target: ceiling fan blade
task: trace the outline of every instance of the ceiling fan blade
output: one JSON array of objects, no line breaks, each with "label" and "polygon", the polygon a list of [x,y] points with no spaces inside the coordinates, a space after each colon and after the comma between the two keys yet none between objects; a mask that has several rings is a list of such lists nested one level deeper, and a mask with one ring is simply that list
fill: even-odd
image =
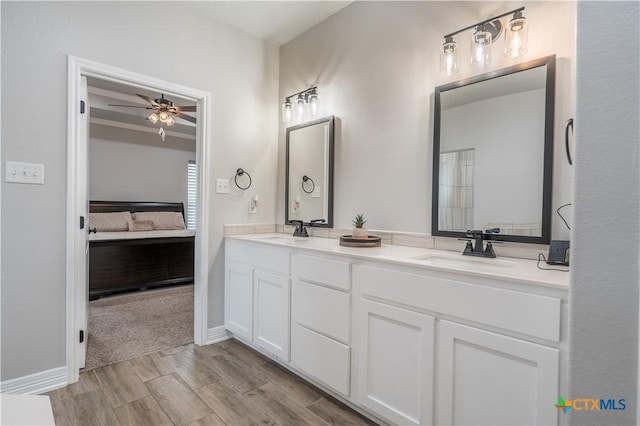
[{"label": "ceiling fan blade", "polygon": [[175,107],[177,111],[194,112],[196,111],[196,106],[175,106],[174,109]]},{"label": "ceiling fan blade", "polygon": [[122,107],[142,108],[149,109],[153,109],[150,107],[140,106],[128,105],[112,104],[108,104],[109,106]]},{"label": "ceiling fan blade", "polygon": [[176,112],[175,114],[176,116],[188,121],[193,122],[191,123],[196,123],[196,118],[182,113],[180,112]]},{"label": "ceiling fan blade", "polygon": [[159,107],[161,106],[158,104],[154,101],[148,97],[144,95],[138,94],[136,94],[136,95],[152,105],[152,106],[160,108]]}]

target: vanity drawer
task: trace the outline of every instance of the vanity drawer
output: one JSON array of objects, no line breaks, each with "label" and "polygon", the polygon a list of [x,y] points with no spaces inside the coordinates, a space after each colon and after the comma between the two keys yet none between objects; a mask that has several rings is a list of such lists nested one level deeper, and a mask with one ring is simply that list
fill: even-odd
[{"label": "vanity drawer", "polygon": [[294,322],[344,342],[350,342],[351,318],[350,312],[351,295],[344,292],[294,279],[292,297],[292,318]]},{"label": "vanity drawer", "polygon": [[227,240],[225,246],[225,258],[229,260],[233,260],[237,262],[248,264],[261,269],[277,272],[285,275],[289,275],[290,265],[290,256],[288,250],[274,247],[267,247],[261,244],[243,243]]},{"label": "vanity drawer", "polygon": [[305,255],[295,254],[293,261],[293,271],[295,277],[308,281],[344,290],[350,290],[351,286],[350,277],[350,263],[332,259]]},{"label": "vanity drawer", "polygon": [[298,369],[346,396],[350,393],[350,360],[351,351],[350,347],[306,328],[298,324],[294,324],[292,328],[292,364]]},{"label": "vanity drawer", "polygon": [[556,342],[560,342],[561,310],[561,299],[458,281],[425,275],[361,265],[353,265],[353,280],[359,291],[363,294],[438,313],[505,329]]}]

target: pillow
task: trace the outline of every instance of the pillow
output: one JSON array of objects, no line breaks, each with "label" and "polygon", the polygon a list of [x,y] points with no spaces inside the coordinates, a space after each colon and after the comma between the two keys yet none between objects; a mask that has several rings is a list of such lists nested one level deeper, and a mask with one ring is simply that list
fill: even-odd
[{"label": "pillow", "polygon": [[133,220],[129,222],[129,231],[137,232],[138,231],[150,231],[155,229],[153,221],[149,220],[137,221]]},{"label": "pillow", "polygon": [[122,212],[106,213],[89,213],[89,227],[94,228],[100,232],[128,231],[128,224],[131,219],[131,213],[127,210]]},{"label": "pillow", "polygon": [[178,230],[186,228],[182,214],[179,212],[136,212],[133,216],[133,221],[152,221],[156,230]]}]

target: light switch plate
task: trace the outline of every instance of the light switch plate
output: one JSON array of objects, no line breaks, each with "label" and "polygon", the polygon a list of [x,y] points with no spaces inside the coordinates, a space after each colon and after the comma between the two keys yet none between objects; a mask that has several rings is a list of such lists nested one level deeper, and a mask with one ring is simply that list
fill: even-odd
[{"label": "light switch plate", "polygon": [[44,184],[44,165],[42,164],[24,163],[7,161],[5,168],[5,182],[13,183],[32,184]]},{"label": "light switch plate", "polygon": [[216,193],[225,194],[229,194],[229,180],[227,179],[216,179]]},{"label": "light switch plate", "polygon": [[321,196],[321,192],[320,187],[316,186],[313,191],[311,196],[313,197],[311,198],[320,198]]}]

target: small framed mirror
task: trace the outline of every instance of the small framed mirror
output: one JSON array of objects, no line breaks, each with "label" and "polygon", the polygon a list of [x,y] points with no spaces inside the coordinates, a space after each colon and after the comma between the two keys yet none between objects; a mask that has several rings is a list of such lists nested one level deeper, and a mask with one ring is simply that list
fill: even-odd
[{"label": "small framed mirror", "polygon": [[313,222],[313,226],[324,227],[333,227],[333,168],[334,146],[334,117],[331,116],[295,126],[286,129],[286,158],[285,223],[290,224],[292,220],[301,220],[307,225]]},{"label": "small framed mirror", "polygon": [[555,56],[549,56],[435,88],[432,208],[432,236],[465,237],[467,230],[500,228],[495,240],[545,244],[550,242],[551,222],[555,74]]}]

